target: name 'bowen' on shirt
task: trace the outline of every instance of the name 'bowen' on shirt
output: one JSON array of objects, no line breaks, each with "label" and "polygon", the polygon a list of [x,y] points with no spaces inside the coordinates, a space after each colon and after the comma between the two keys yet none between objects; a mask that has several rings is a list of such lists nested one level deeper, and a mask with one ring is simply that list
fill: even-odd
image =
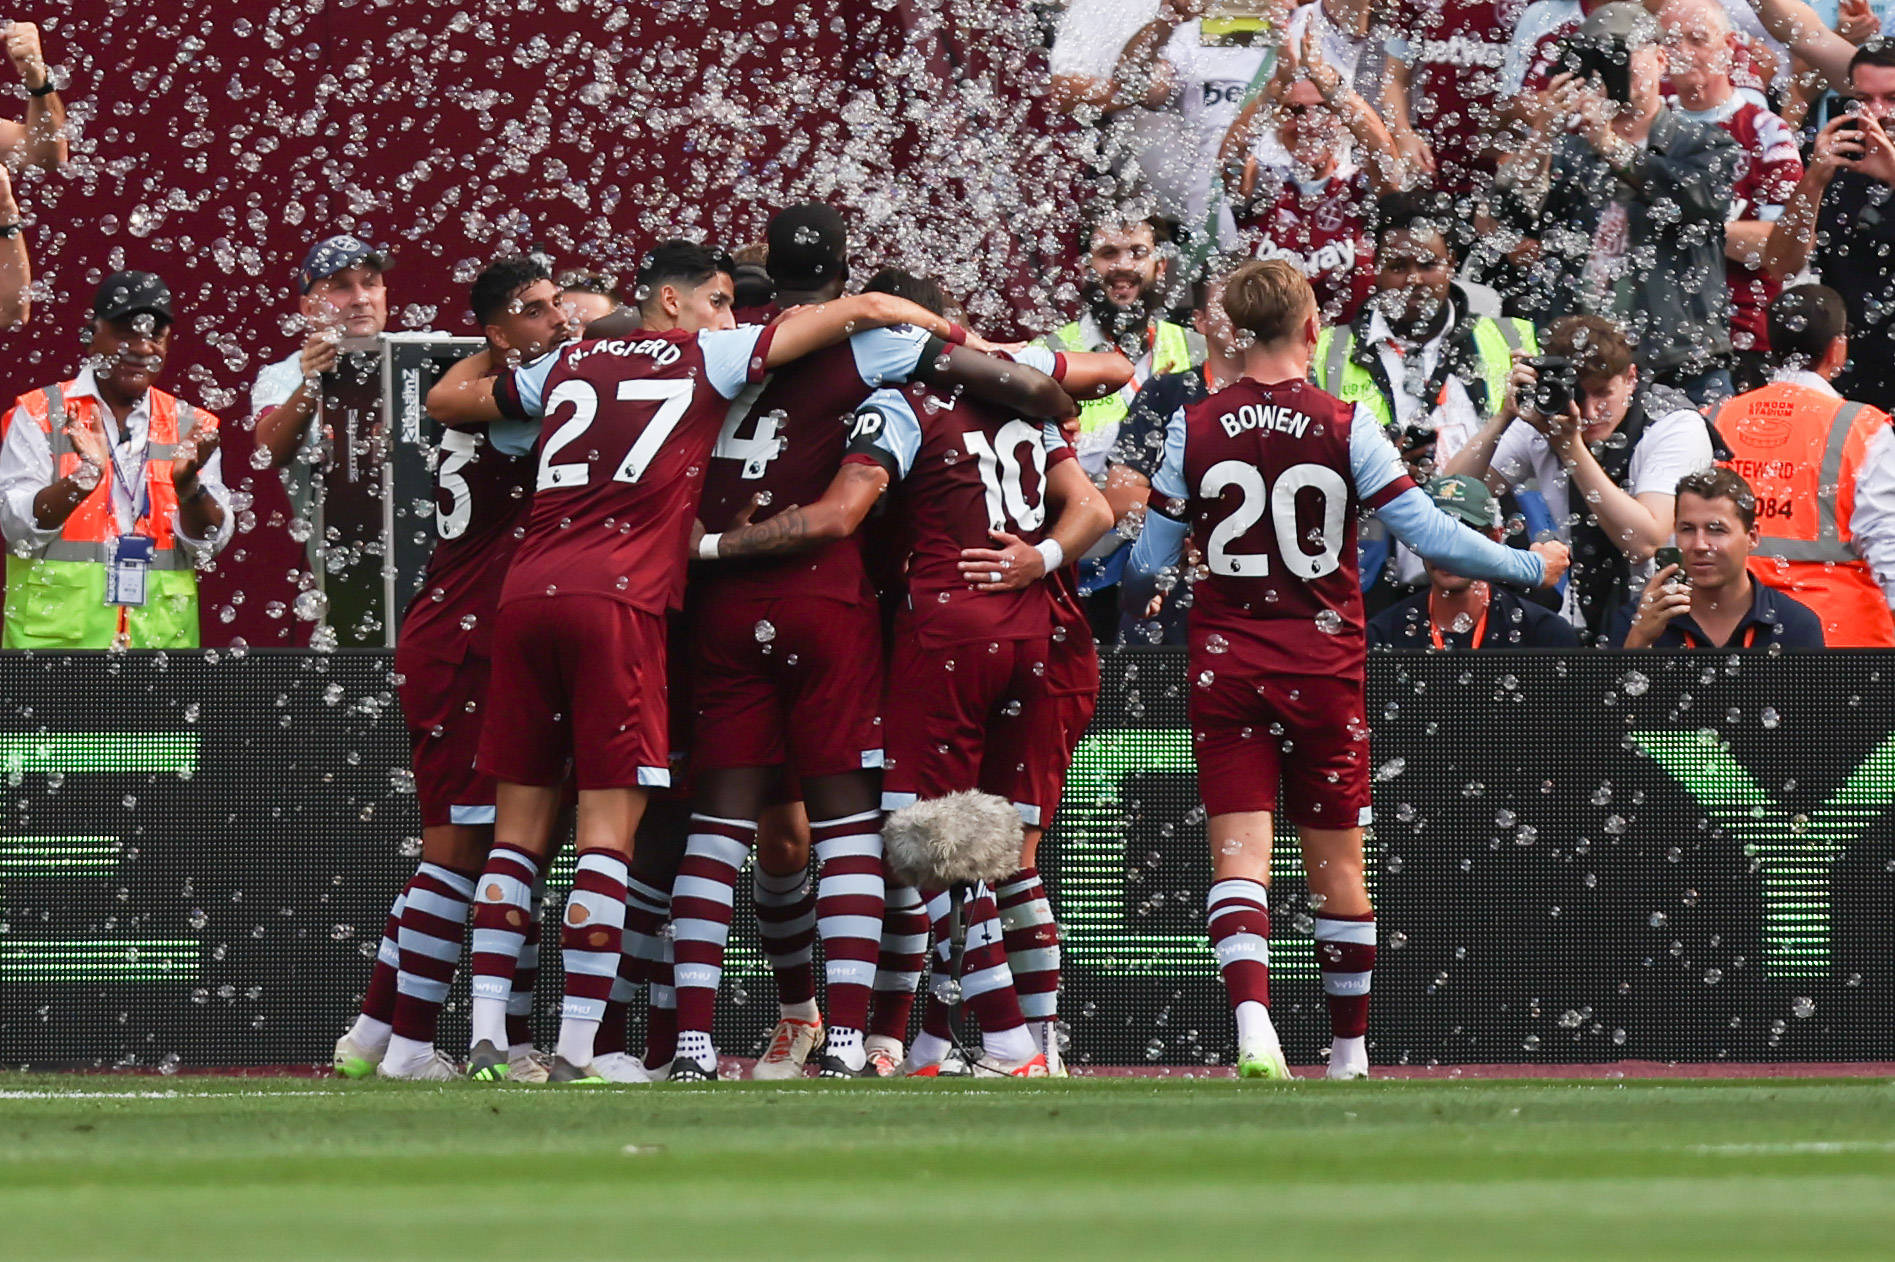
[{"label": "name 'bowen' on shirt", "polygon": [[1219,422],[1229,436],[1234,437],[1247,429],[1266,429],[1302,437],[1312,421],[1307,414],[1287,406],[1246,404],[1235,411],[1221,415]]}]

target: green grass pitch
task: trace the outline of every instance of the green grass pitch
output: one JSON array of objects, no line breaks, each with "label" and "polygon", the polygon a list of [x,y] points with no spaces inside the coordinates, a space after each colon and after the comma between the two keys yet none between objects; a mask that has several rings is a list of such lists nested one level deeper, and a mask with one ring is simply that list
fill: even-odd
[{"label": "green grass pitch", "polygon": [[0,1074],[0,1213],[6,1257],[25,1259],[575,1259],[1244,1258],[1382,1259],[1889,1258],[1895,1239],[1895,1083],[1880,1081],[1373,1082],[1345,1084],[1133,1079],[1016,1083],[831,1083],[579,1088]]}]

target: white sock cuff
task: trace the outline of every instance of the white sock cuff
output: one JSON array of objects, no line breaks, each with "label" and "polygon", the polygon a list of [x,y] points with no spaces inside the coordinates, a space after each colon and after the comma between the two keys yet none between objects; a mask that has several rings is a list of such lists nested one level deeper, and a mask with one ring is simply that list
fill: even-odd
[{"label": "white sock cuff", "polygon": [[1315,921],[1314,940],[1374,946],[1376,942],[1376,925],[1372,919],[1364,921],[1331,919],[1318,916]]},{"label": "white sock cuff", "polygon": [[1206,905],[1211,907],[1223,902],[1251,902],[1268,909],[1268,890],[1262,883],[1253,880],[1233,878],[1215,882],[1207,892]]},{"label": "white sock cuff", "polygon": [[437,864],[423,862],[417,866],[417,875],[426,875],[446,886],[463,899],[471,899],[476,878],[452,871]]}]

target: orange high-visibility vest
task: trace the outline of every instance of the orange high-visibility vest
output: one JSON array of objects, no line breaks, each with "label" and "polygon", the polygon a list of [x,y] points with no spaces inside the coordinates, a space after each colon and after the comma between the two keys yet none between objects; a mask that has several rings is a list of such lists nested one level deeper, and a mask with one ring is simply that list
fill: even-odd
[{"label": "orange high-visibility vest", "polygon": [[1755,493],[1761,542],[1748,563],[1754,577],[1808,605],[1822,620],[1826,644],[1831,647],[1895,647],[1895,618],[1866,561],[1853,543],[1850,528],[1858,475],[1869,441],[1892,424],[1889,415],[1877,409],[1801,385],[1779,381],[1730,399],[1718,410],[1717,429],[1734,456],[1722,464],[1743,476]]},{"label": "orange high-visibility vest", "polygon": [[[106,569],[111,565],[119,529],[112,501],[115,473],[108,465],[96,486],[65,520],[58,536],[30,556],[7,556],[5,648],[195,647],[199,641],[196,576],[192,558],[176,546],[173,525],[178,503],[171,472],[182,441],[204,414],[155,388],[149,394],[150,419],[144,480],[147,503],[133,530],[154,539],[147,580],[147,601],[141,608],[104,604]],[[67,397],[78,383],[68,382],[23,395],[16,404],[47,436],[54,463],[54,480],[69,476],[82,462],[66,431],[68,419],[95,425],[101,404],[85,395]],[[0,440],[13,419],[13,408],[0,417]]]}]

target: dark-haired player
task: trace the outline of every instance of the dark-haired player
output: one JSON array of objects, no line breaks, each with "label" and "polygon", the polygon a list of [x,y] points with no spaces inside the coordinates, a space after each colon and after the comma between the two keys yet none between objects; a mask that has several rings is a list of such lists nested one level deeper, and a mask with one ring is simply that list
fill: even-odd
[{"label": "dark-haired player", "polygon": [[1565,568],[1566,549],[1552,542],[1525,553],[1496,544],[1441,513],[1414,484],[1372,413],[1342,403],[1306,381],[1321,323],[1310,284],[1292,264],[1272,259],[1239,267],[1224,287],[1224,305],[1245,346],[1241,379],[1172,415],[1146,521],[1127,568],[1127,607],[1139,610],[1178,561],[1188,525],[1205,550],[1209,576],[1198,583],[1190,627],[1191,719],[1214,874],[1207,901],[1207,928],[1235,1011],[1240,1075],[1283,1079],[1289,1074],[1268,1010],[1269,864],[1277,809],[1296,824],[1316,915],[1317,952],[1332,1018],[1331,1078],[1367,1075],[1366,1023],[1376,935],[1362,870],[1362,831],[1370,810],[1363,603],[1357,579],[1356,522],[1361,508],[1373,509],[1414,550],[1465,575],[1530,584],[1552,583]]},{"label": "dark-haired player", "polygon": [[[737,874],[758,834],[757,815],[786,768],[801,784],[821,875],[811,914],[825,953],[829,1026],[820,1025],[808,967],[777,967],[781,1016],[755,1077],[799,1076],[804,1058],[827,1039],[824,1074],[853,1077],[865,1064],[864,1032],[883,916],[879,799],[883,755],[881,618],[851,520],[828,514],[814,519],[807,550],[711,567],[696,575],[690,600],[697,716],[692,745],[698,814],[681,873],[691,889],[675,906],[680,1046],[711,1065],[710,1031]],[[881,329],[802,359],[743,392],[731,407],[712,459],[700,516],[711,532],[699,547],[706,560],[722,556],[721,532],[757,516],[760,525],[810,521],[784,509],[817,504],[838,475],[852,411],[879,385],[916,379],[971,392],[1022,411],[1070,415],[1076,408],[1056,382],[1020,366],[930,339],[915,329]],[[787,207],[769,225],[770,266],[778,297],[756,317],[774,320],[781,308],[836,300],[847,273],[841,217],[828,206]],[[790,895],[806,894],[807,844],[801,851],[784,842],[759,849],[758,912],[772,963],[807,961],[808,942],[783,941],[771,926],[807,923]],[[870,291],[898,292],[872,281]]]},{"label": "dark-haired player", "polygon": [[649,788],[668,785],[665,614],[680,604],[690,534],[711,450],[732,400],[769,370],[866,328],[914,322],[945,338],[955,332],[948,322],[909,303],[875,294],[802,309],[767,327],[733,327],[731,262],[705,246],[670,240],[648,254],[637,278],[643,328],[633,335],[577,342],[493,382],[478,380],[478,366],[457,365],[430,394],[430,408],[452,424],[543,417],[534,505],[500,598],[488,723],[483,727],[479,763],[497,781],[495,843],[476,886],[475,929],[493,931],[493,950],[475,952],[471,1076],[490,1080],[506,1076],[504,1014],[515,966],[514,947],[529,920],[529,894],[552,848],[563,783],[570,775],[578,790],[576,877],[563,917],[562,950],[567,988],[552,1081],[598,1081],[593,1046],[621,960],[630,849]]},{"label": "dark-haired player", "polygon": [[[392,911],[394,952],[376,964],[382,986],[372,985],[361,1017],[336,1045],[334,1067],[345,1076],[444,1079],[457,1076],[453,1063],[433,1048],[437,1019],[456,967],[474,883],[492,840],[495,784],[474,765],[486,700],[493,627],[500,587],[531,505],[534,424],[515,422],[443,433],[435,457],[437,539],[422,586],[405,611],[395,661],[423,827],[420,863]],[[498,258],[477,277],[469,301],[488,342],[488,359],[510,368],[540,357],[569,332],[547,270],[529,257]],[[519,1013],[510,1044],[515,1078],[542,1076]],[[521,991],[530,1011],[531,986]]]},{"label": "dark-haired player", "polygon": [[[907,597],[895,621],[886,695],[888,761],[881,803],[886,809],[960,789],[983,788],[1006,796],[1033,823],[1049,804],[1038,801],[1039,763],[1058,756],[1060,734],[1044,677],[1052,627],[1050,599],[1040,577],[1095,542],[1110,525],[1110,512],[1079,468],[1058,429],[964,395],[953,399],[919,384],[875,392],[856,413],[848,454],[830,486],[816,503],[722,535],[718,552],[725,557],[798,550],[810,536],[846,537],[893,482],[900,552],[907,558]],[[982,887],[971,902],[962,993],[980,1022],[986,1049],[979,1067],[997,1075],[1044,1076],[1048,1066],[1024,1024],[1007,966],[993,895]],[[910,1071],[936,1073],[948,1049],[947,1030],[930,1027],[917,1042]],[[890,272],[872,282],[941,305],[938,287]],[[959,569],[964,549],[1002,546],[974,584]],[[929,906],[944,940],[947,897],[940,895]],[[1039,411],[1070,412],[1072,404],[1048,395]],[[1048,499],[1061,503],[1060,518],[1047,529]]]}]

